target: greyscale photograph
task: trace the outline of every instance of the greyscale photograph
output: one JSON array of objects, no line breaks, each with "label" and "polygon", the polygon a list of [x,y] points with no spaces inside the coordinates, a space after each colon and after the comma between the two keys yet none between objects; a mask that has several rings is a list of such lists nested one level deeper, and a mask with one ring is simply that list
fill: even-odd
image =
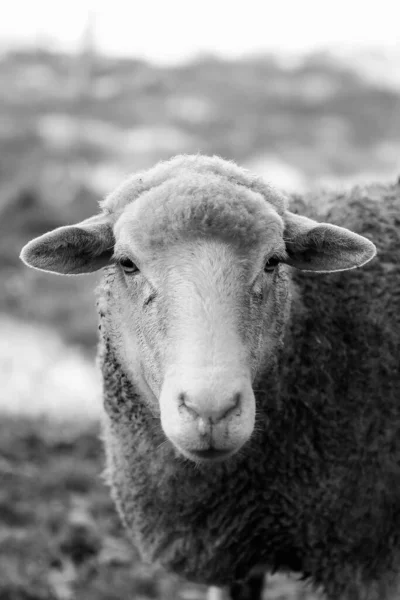
[{"label": "greyscale photograph", "polygon": [[379,2],[296,0],[231,2],[84,0],[62,4],[45,0],[16,0],[3,6],[0,27],[0,600],[400,600],[400,56],[399,9],[393,0]]}]

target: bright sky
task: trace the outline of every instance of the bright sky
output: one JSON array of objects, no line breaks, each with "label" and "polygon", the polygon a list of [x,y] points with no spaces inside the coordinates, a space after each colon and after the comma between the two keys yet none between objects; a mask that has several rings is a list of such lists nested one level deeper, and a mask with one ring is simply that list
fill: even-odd
[{"label": "bright sky", "polygon": [[360,49],[371,46],[384,50],[400,49],[400,5],[398,0],[380,0],[376,2],[365,0],[207,0],[74,0],[60,3],[54,0],[10,0],[3,8],[0,23],[0,47],[37,43],[69,50],[79,48],[89,13],[93,16],[95,40],[98,48],[106,53],[143,57],[165,63],[186,60],[201,52],[212,52],[234,57],[243,53],[269,51],[285,54],[291,54],[330,47],[339,50]]}]

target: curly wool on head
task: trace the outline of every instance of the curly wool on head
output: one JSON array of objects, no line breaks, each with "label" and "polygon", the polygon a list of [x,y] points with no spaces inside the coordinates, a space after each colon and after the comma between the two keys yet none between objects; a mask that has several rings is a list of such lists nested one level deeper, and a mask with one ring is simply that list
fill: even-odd
[{"label": "curly wool on head", "polygon": [[257,244],[266,243],[271,235],[271,228],[282,235],[284,222],[273,215],[265,198],[258,193],[216,175],[182,173],[145,192],[136,200],[126,207],[118,222],[128,223],[131,237],[142,249],[148,246],[155,248],[166,247],[179,240],[211,237],[218,238],[247,247]]},{"label": "curly wool on head", "polygon": [[167,161],[159,163],[150,169],[132,176],[125,181],[104,200],[100,204],[103,210],[111,213],[118,214],[130,203],[134,201],[143,194],[173,179],[178,181],[181,176],[187,179],[199,175],[203,176],[203,183],[219,181],[222,188],[225,182],[242,187],[255,193],[272,204],[279,214],[282,214],[286,207],[287,203],[285,196],[269,185],[263,179],[252,174],[230,161],[225,160],[217,156],[210,157],[199,155],[179,155]]}]

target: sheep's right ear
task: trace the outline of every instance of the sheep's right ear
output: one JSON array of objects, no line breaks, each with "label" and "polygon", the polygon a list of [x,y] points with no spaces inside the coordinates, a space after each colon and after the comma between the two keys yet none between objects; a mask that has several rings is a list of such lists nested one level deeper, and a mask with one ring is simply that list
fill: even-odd
[{"label": "sheep's right ear", "polygon": [[32,240],[21,251],[20,258],[26,265],[40,270],[63,274],[81,274],[95,271],[107,265],[113,253],[114,245],[113,225],[109,215],[102,213],[75,225],[61,227]]}]

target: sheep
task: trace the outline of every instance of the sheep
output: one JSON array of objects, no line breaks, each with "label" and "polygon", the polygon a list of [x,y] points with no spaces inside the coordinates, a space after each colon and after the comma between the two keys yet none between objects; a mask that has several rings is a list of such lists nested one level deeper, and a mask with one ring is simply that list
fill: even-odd
[{"label": "sheep", "polygon": [[103,437],[111,492],[127,532],[145,560],[157,564],[187,579],[213,586],[230,586],[236,599],[254,572],[294,571],[323,589],[329,600],[391,600],[400,595],[400,277],[400,188],[397,184],[355,188],[349,193],[327,194],[319,198],[288,198],[257,177],[222,157],[178,156],[126,180],[101,203],[101,213],[76,225],[61,227],[26,244],[20,258],[31,267],[61,274],[76,274],[105,269],[97,300],[100,327],[99,362],[103,377],[104,407]]}]

